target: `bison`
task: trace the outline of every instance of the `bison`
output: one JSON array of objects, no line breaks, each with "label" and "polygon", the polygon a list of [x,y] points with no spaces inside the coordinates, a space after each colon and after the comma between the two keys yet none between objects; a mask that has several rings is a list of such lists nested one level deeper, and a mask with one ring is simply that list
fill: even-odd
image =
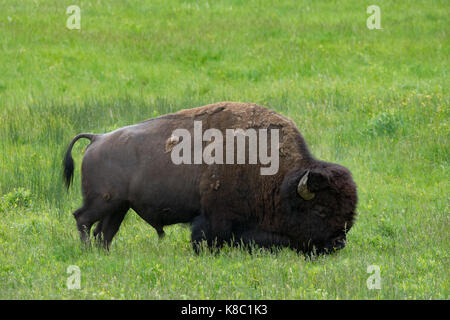
[{"label": "bison", "polygon": [[[155,229],[160,237],[164,236],[163,226],[179,223],[192,223],[191,242],[196,253],[204,241],[211,248],[219,248],[224,244],[256,245],[262,247],[288,247],[303,253],[324,253],[343,248],[346,243],[346,235],[352,226],[356,215],[357,189],[349,170],[340,165],[317,160],[312,155],[293,121],[265,107],[249,103],[221,102],[162,116],[104,134],[80,134],[73,139],[69,146],[64,159],[64,177],[68,189],[73,179],[74,164],[71,151],[77,139],[88,138],[91,142],[86,149],[82,164],[82,187],[83,205],[73,213],[82,242],[89,243],[91,226],[98,222],[93,235],[108,249],[127,212],[131,208]],[[278,155],[275,170],[267,174],[262,174],[262,168],[267,168],[267,161],[257,160],[233,163],[227,160],[239,158],[239,149],[235,148],[228,154],[226,163],[217,157],[224,151],[231,150],[215,146],[212,162],[201,158],[201,151],[218,140],[217,136],[204,138],[190,145],[187,137],[178,133],[195,134],[199,123],[203,129],[214,129],[216,134],[232,129],[241,130],[245,133],[252,129],[256,130],[278,140],[269,146],[271,155]],[[252,158],[250,135],[243,135],[249,150],[244,156]],[[183,160],[190,160],[193,154],[194,161],[173,161],[176,148]],[[227,144],[237,135],[235,130],[233,135],[226,135]],[[183,144],[185,148],[181,151],[178,147]],[[260,142],[258,147],[266,147]]]}]

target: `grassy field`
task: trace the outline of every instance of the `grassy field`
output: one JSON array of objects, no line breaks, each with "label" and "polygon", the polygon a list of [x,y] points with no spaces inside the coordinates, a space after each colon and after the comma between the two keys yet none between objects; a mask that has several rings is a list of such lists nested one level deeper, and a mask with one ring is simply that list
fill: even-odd
[{"label": "grassy field", "polygon": [[[40,1],[0,0],[0,299],[143,299],[448,299],[449,295],[449,83],[449,24],[450,5],[448,1],[264,1],[162,1]],[[73,136],[82,132],[100,133],[170,112],[225,100],[254,102],[274,109],[295,121],[316,157],[345,165],[353,172],[360,196],[357,221],[349,234],[347,247],[336,254],[310,260],[287,249],[276,254],[265,252],[253,255],[237,249],[226,249],[216,256],[206,253],[196,256],[191,249],[189,228],[182,226],[167,227],[167,238],[159,242],[155,231],[131,210],[114,240],[109,255],[100,249],[82,250],[72,213],[81,204],[80,185],[80,164],[86,141],[76,144],[73,153],[76,162],[75,186],[66,193],[62,181],[61,166],[63,153]],[[81,30],[68,30],[66,8],[73,3],[81,7]],[[381,9],[381,30],[368,30],[366,7],[376,3]],[[366,284],[369,264],[381,267],[381,290],[369,290]],[[66,284],[70,264],[81,269],[81,290],[68,290]]]}]

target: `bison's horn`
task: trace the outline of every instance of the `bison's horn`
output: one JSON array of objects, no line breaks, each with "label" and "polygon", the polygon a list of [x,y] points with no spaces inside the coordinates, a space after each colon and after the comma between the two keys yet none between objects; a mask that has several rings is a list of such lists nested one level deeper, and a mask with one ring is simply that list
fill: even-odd
[{"label": "bison's horn", "polygon": [[297,190],[298,194],[305,200],[310,200],[314,198],[315,194],[309,191],[307,184],[309,173],[309,169],[303,176],[300,180],[298,185]]}]

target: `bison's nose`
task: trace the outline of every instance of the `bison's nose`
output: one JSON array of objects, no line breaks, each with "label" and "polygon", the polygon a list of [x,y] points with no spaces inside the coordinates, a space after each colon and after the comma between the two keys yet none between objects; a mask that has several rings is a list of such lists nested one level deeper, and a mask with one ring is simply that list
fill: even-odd
[{"label": "bison's nose", "polygon": [[333,248],[337,250],[340,249],[344,248],[346,244],[346,239],[344,238],[338,238],[333,240]]}]

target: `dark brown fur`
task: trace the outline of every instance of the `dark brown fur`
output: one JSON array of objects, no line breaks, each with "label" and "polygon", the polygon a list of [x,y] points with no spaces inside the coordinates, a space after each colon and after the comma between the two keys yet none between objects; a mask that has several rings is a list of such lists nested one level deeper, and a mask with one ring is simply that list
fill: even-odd
[{"label": "dark brown fur", "polygon": [[[303,138],[292,121],[266,108],[253,104],[224,102],[185,110],[99,135],[79,135],[72,141],[65,159],[65,179],[69,187],[73,174],[73,161],[70,154],[73,144],[80,138],[91,139],[82,163],[82,189],[84,205],[74,213],[82,241],[88,241],[92,225],[99,221],[94,233],[108,247],[129,208],[134,210],[163,236],[163,227],[170,224],[192,222],[192,243],[197,252],[200,241],[206,240],[209,246],[238,242],[266,247],[285,246],[304,252],[310,252],[314,249],[321,252],[344,247],[346,234],[353,224],[357,200],[356,186],[349,171],[342,166],[317,160],[310,153]],[[192,133],[194,120],[202,121],[203,129],[214,128],[220,129],[225,134],[225,129],[280,128],[280,166],[277,174],[264,176],[260,174],[260,165],[215,165],[173,164],[170,157],[170,151],[177,142],[170,138],[174,129],[185,128]],[[316,194],[314,199],[307,201],[298,196],[297,186],[305,171],[309,170],[308,188]]]}]

